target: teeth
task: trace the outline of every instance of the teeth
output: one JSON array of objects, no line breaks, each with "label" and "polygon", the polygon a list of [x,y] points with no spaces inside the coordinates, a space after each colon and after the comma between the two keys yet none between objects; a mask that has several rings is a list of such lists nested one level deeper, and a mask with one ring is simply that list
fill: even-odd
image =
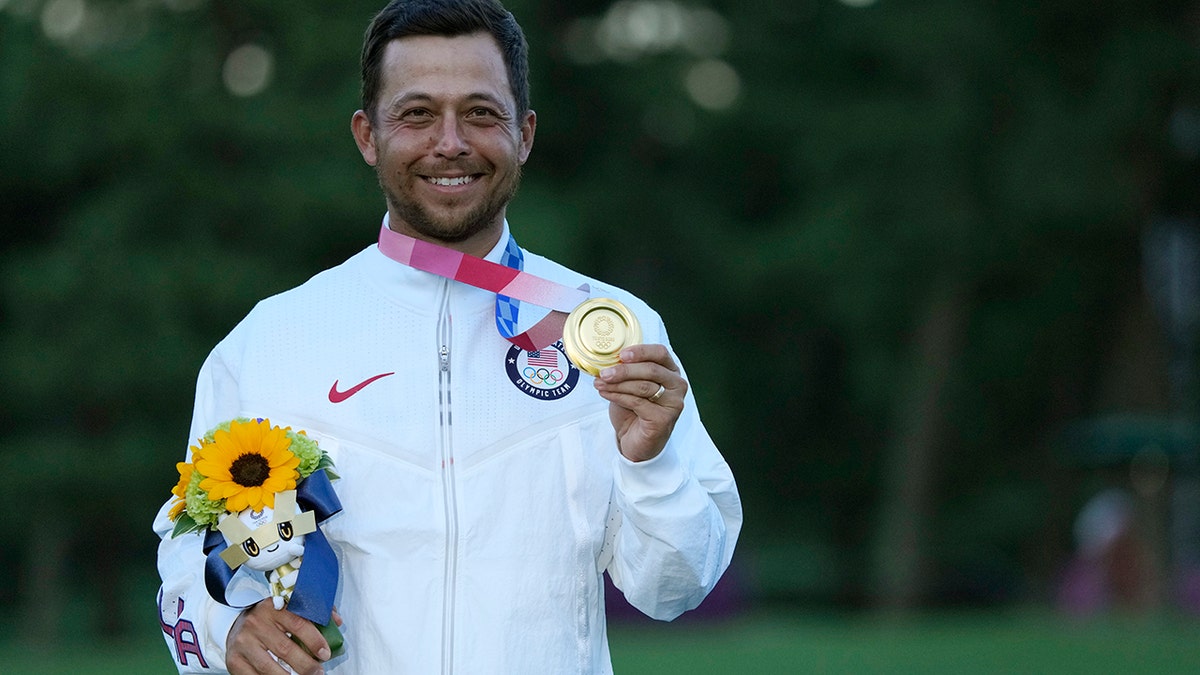
[{"label": "teeth", "polygon": [[474,176],[464,176],[459,177],[449,178],[445,177],[437,178],[433,177],[425,179],[431,183],[440,186],[458,186],[467,184],[474,181]]}]

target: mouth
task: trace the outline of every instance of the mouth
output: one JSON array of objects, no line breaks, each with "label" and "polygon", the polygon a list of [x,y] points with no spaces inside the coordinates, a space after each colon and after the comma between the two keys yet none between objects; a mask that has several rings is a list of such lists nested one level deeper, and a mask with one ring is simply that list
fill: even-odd
[{"label": "mouth", "polygon": [[477,179],[478,175],[469,175],[465,176],[445,177],[425,176],[422,178],[429,184],[441,187],[456,187],[466,185],[472,183]]}]

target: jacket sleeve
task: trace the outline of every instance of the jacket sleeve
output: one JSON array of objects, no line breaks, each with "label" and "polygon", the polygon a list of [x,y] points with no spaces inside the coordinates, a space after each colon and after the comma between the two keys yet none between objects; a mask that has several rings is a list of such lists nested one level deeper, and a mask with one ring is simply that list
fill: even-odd
[{"label": "jacket sleeve", "polygon": [[613,558],[607,568],[614,584],[634,607],[655,619],[670,620],[699,605],[729,566],[742,522],[742,507],[732,472],[701,423],[690,387],[682,414],[664,451],[653,459],[635,464],[616,453],[614,506],[620,511],[620,525],[613,543]]},{"label": "jacket sleeve", "polygon": [[[225,671],[225,645],[228,632],[240,611],[217,602],[208,594],[204,580],[205,557],[202,551],[203,537],[198,532],[172,537],[173,524],[167,517],[169,502],[160,508],[153,524],[154,531],[160,538],[157,562],[162,584],[158,594],[160,621],[165,640],[180,673],[212,673]],[[215,349],[200,371],[190,437],[192,444],[220,420],[234,418],[237,414],[236,382]],[[190,449],[187,453],[190,462]]]}]

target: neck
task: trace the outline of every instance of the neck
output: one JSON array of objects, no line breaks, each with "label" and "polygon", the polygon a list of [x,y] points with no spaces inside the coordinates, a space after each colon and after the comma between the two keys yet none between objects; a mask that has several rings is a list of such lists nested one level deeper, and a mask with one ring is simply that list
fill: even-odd
[{"label": "neck", "polygon": [[503,232],[503,217],[499,218],[497,222],[463,239],[447,240],[430,234],[417,231],[389,209],[388,218],[388,229],[412,238],[480,258],[485,257],[497,245]]}]

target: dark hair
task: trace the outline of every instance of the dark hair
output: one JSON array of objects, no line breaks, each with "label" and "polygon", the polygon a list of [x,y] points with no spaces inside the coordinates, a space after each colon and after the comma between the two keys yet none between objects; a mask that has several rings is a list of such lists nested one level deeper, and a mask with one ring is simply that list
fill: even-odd
[{"label": "dark hair", "polygon": [[485,31],[496,40],[503,56],[519,117],[529,111],[528,50],[523,32],[516,20],[497,0],[392,0],[375,17],[366,32],[361,57],[362,107],[370,119],[374,119],[382,78],[382,60],[386,46],[395,39],[416,35],[430,35],[451,37]]}]

